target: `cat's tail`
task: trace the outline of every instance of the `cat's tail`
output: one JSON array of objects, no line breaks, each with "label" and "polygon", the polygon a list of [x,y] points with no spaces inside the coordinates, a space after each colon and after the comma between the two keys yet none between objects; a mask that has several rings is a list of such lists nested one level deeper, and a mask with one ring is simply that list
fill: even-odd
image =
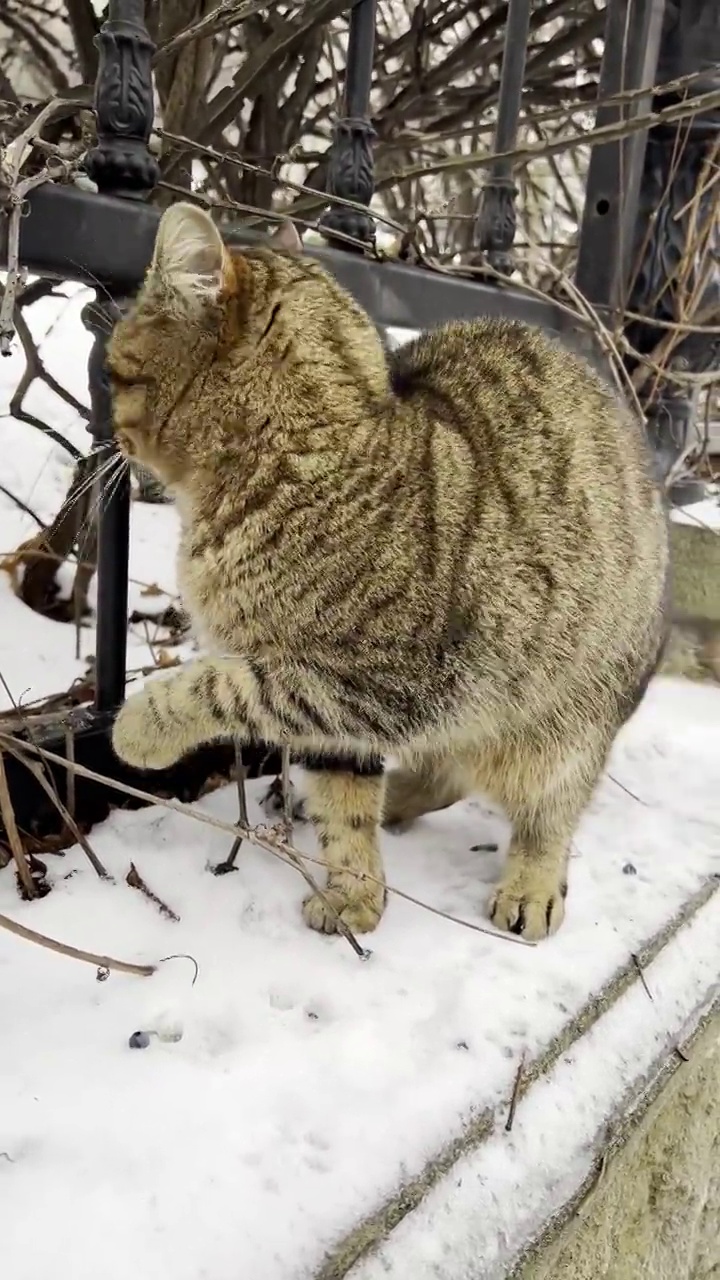
[{"label": "cat's tail", "polygon": [[694,680],[713,680],[720,683],[720,532],[699,525],[671,522],[672,623],[670,635],[658,675],[681,676]]}]

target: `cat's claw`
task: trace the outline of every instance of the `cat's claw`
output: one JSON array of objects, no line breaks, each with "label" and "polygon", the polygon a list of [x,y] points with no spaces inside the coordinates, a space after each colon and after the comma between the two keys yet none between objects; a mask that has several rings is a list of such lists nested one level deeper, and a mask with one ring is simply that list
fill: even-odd
[{"label": "cat's claw", "polygon": [[543,884],[544,877],[539,876],[526,882],[520,877],[509,879],[500,884],[490,900],[488,913],[491,920],[498,928],[523,937],[528,941],[540,941],[557,932],[564,919],[566,886],[550,878]]}]

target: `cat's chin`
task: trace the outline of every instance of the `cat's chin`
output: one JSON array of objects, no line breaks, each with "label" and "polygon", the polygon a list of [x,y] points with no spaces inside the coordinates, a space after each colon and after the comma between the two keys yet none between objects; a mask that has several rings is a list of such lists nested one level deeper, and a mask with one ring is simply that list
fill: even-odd
[{"label": "cat's chin", "polygon": [[183,480],[187,483],[189,476],[187,472],[182,471],[178,468],[169,468],[159,467],[144,458],[137,455],[132,458],[133,465],[144,470],[151,476],[152,480],[163,487],[174,498],[177,490],[183,488]]}]

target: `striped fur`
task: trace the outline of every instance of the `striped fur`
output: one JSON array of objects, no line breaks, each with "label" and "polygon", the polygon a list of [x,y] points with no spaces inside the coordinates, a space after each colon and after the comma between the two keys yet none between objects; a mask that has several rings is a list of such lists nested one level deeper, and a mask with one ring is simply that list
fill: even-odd
[{"label": "striped fur", "polygon": [[[375,927],[385,901],[378,822],[403,823],[480,788],[506,807],[514,828],[506,871],[489,907],[497,925],[538,939],[555,930],[563,918],[569,842],[619,728],[631,714],[660,658],[665,628],[668,529],[639,427],[587,366],[528,327],[495,320],[448,325],[388,358],[368,317],[318,264],[302,256],[285,227],[281,244],[230,255],[207,217],[180,204],[163,216],[152,266],[134,309],[118,324],[108,349],[120,446],[174,488],[181,516],[180,588],[208,656],[129,698],[115,725],[114,747],[125,761],[140,768],[162,768],[201,743],[230,734],[289,744],[297,756],[313,754],[309,806],[327,861],[332,902],[357,931]],[[305,920],[320,931],[335,928],[321,901],[308,901]],[[385,785],[379,761],[390,753],[402,760]]]}]

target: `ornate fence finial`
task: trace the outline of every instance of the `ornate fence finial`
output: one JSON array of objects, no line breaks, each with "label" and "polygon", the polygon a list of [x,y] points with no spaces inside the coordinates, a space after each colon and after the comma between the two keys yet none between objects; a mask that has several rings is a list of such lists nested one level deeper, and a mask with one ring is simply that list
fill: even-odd
[{"label": "ornate fence finial", "polygon": [[[336,231],[369,244],[375,241],[375,223],[368,209],[374,192],[373,144],[376,134],[369,118],[370,93],[374,58],[376,0],[360,0],[351,11],[350,20],[343,116],[335,122],[328,160],[326,183],[326,193],[367,206],[368,212],[341,205],[334,205],[324,212],[320,220],[320,225],[328,240],[333,240],[332,232]],[[353,247],[336,240],[343,247]]]},{"label": "ornate fence finial", "polygon": [[97,125],[97,144],[88,154],[85,161],[86,170],[101,192],[139,199],[146,198],[157,182],[159,175],[158,163],[150,151],[148,143],[154,120],[154,107],[151,62],[155,47],[148,33],[144,19],[144,0],[110,0],[107,19],[96,38],[100,56],[95,92],[95,109]]},{"label": "ornate fence finial", "polygon": [[[481,192],[475,229],[475,249],[480,251],[478,265],[485,261],[497,271],[509,275],[513,269],[512,249],[516,230],[516,216],[515,205],[518,192],[513,177],[512,162],[498,158],[490,167]],[[497,123],[494,141],[494,152],[501,153],[511,151],[516,145],[526,58],[532,0],[509,0],[502,64]]]}]

